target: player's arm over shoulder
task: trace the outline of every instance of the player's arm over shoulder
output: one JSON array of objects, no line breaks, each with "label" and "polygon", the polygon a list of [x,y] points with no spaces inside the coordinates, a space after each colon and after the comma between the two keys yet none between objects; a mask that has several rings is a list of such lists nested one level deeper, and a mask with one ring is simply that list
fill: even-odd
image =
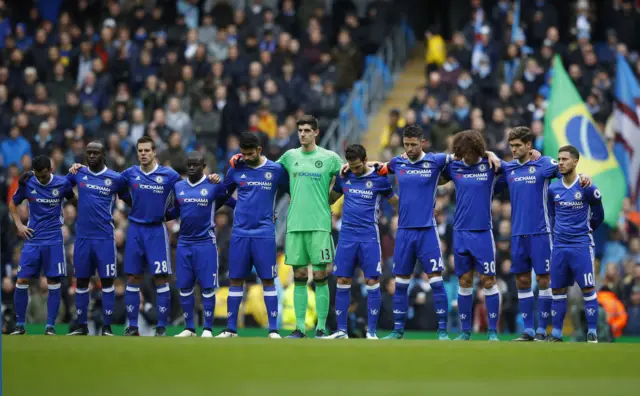
[{"label": "player's arm over shoulder", "polygon": [[288,168],[289,160],[291,156],[295,151],[293,151],[297,149],[290,149],[283,153],[280,157],[280,158],[275,162],[280,164],[286,169]]},{"label": "player's arm over shoulder", "polygon": [[68,200],[72,200],[76,198],[73,190],[74,185],[65,177],[61,177],[62,181],[64,194],[63,193],[64,197]]},{"label": "player's arm over shoulder", "polygon": [[333,187],[330,192],[329,197],[329,205],[333,205],[343,194],[342,185],[342,178],[341,176],[337,176],[334,183]]},{"label": "player's arm over shoulder", "polygon": [[590,225],[592,229],[597,229],[604,220],[605,213],[601,198],[601,194],[599,190],[594,184],[590,186],[585,188],[585,192],[587,200],[591,209]]}]

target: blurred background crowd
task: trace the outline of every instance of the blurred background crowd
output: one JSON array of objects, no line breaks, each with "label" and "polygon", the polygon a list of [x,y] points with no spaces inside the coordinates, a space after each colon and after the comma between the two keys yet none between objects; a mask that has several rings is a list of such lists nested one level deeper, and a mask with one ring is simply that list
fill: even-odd
[{"label": "blurred background crowd", "polygon": [[[14,280],[21,246],[5,205],[17,186],[17,175],[30,168],[31,157],[41,154],[51,155],[57,174],[65,174],[70,164],[81,161],[85,145],[94,138],[106,142],[108,166],[119,171],[136,163],[135,142],[142,135],[152,136],[158,148],[159,162],[183,173],[186,154],[194,149],[204,152],[210,171],[224,174],[228,158],[239,151],[237,135],[248,130],[259,135],[265,153],[271,160],[298,144],[295,128],[296,117],[307,112],[319,118],[321,134],[337,116],[351,88],[363,71],[365,56],[373,54],[400,19],[404,2],[381,0],[64,0],[0,2],[0,228],[2,232],[2,301],[5,326],[11,325]],[[428,142],[425,151],[449,151],[453,134],[469,127],[483,132],[490,148],[509,161],[506,131],[511,125],[529,125],[536,135],[535,147],[541,150],[544,114],[550,88],[550,68],[553,55],[559,53],[596,122],[609,140],[613,139],[611,121],[616,53],[623,53],[640,76],[640,39],[634,28],[640,9],[635,2],[623,0],[597,2],[573,1],[568,13],[565,1],[523,0],[519,28],[514,29],[513,0],[464,0],[455,15],[461,19],[429,23],[423,39],[425,44],[425,82],[416,87],[414,100],[391,112],[382,134],[379,159],[386,160],[403,152],[401,134],[405,125],[418,124],[424,128]],[[627,201],[616,230],[602,226],[595,238],[603,323],[612,335],[640,335],[640,215]],[[510,273],[510,206],[507,192],[493,202],[499,284],[502,294],[501,332],[520,331],[515,278]],[[449,185],[438,189],[438,229],[442,240],[453,331],[457,328],[456,286],[451,249],[454,194]],[[395,283],[390,273],[397,219],[390,207],[383,207],[379,217],[384,261],[383,298],[379,328],[393,329],[392,298]],[[435,330],[437,326],[429,284],[419,274],[411,284],[408,330]],[[223,208],[216,216],[221,282],[217,295],[216,326],[224,326],[226,315],[226,274],[233,213]],[[246,326],[266,326],[261,286],[253,278],[247,286],[241,321]],[[283,328],[294,326],[292,276],[279,250],[281,322]],[[362,336],[366,319],[366,291],[363,287],[352,287],[350,333]],[[33,284],[27,322],[40,323],[46,319],[46,279]],[[72,274],[76,208],[70,204],[64,207],[67,262]],[[121,274],[127,222],[126,209],[121,203],[115,213],[118,270]],[[142,290],[141,316],[150,327],[155,323],[155,289],[150,279]],[[73,277],[65,282],[59,322],[72,324],[75,318]],[[125,323],[124,281],[117,280],[114,323]],[[92,285],[92,322],[101,324],[100,285],[97,279]],[[487,326],[481,292],[476,297],[474,330],[483,331]],[[180,326],[182,318],[177,288],[172,287],[171,319]],[[573,326],[581,330],[581,298],[576,298]],[[340,204],[334,207],[334,233],[337,241],[340,224]],[[308,315],[310,327],[316,319],[313,304]],[[171,223],[174,245],[179,224]]]}]

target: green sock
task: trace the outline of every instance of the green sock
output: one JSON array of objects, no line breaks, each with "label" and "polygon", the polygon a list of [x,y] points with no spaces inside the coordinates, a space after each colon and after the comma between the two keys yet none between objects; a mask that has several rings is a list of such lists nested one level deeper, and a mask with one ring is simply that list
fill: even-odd
[{"label": "green sock", "polygon": [[330,302],[330,295],[329,288],[326,281],[316,283],[315,295],[316,299],[317,321],[317,330],[326,330],[326,321],[328,314]]},{"label": "green sock", "polygon": [[306,282],[296,282],[294,286],[294,307],[296,319],[296,328],[304,333],[306,332],[306,315],[308,303],[308,297],[307,286]]}]

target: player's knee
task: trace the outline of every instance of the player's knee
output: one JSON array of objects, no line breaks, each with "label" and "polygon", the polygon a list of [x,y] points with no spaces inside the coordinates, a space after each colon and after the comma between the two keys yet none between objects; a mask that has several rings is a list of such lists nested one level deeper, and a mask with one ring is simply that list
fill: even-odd
[{"label": "player's knee", "polygon": [[377,277],[373,278],[367,278],[366,281],[366,285],[368,286],[372,286],[379,285],[379,278]]},{"label": "player's knee", "polygon": [[140,285],[142,281],[142,276],[136,275],[128,275],[127,279],[127,283],[130,285]]},{"label": "player's knee", "polygon": [[61,278],[59,277],[48,277],[47,279],[47,283],[50,285],[56,285],[61,283]]},{"label": "player's knee", "polygon": [[30,283],[30,279],[28,278],[18,278],[16,282],[19,285],[27,285],[27,287]]},{"label": "player's knee", "polygon": [[531,288],[532,284],[531,275],[530,273],[525,273],[521,274],[517,274],[516,277],[516,285],[518,289],[527,289]]},{"label": "player's knee", "polygon": [[337,284],[342,285],[351,285],[352,281],[352,279],[350,278],[341,277],[337,278]]},{"label": "player's knee", "polygon": [[326,275],[325,277],[322,277],[316,278],[314,275],[314,283],[318,286],[322,286],[327,284],[328,277],[327,279]]},{"label": "player's knee", "polygon": [[275,282],[274,283],[274,279],[261,279],[261,281],[263,285],[263,287],[269,287],[274,286]]},{"label": "player's knee", "polygon": [[473,276],[471,272],[470,272],[463,274],[459,279],[459,286],[465,288],[472,288],[473,286]]},{"label": "player's knee", "polygon": [[481,276],[481,282],[484,288],[485,289],[489,289],[493,288],[496,284],[496,280],[495,276]]},{"label": "player's knee", "polygon": [[313,271],[313,276],[314,280],[316,283],[320,280],[324,278],[325,282],[328,276],[326,269],[325,271],[317,270],[319,271]]},{"label": "player's knee", "polygon": [[154,276],[154,282],[156,286],[164,286],[168,281],[168,276],[166,275],[158,275]]},{"label": "player's knee", "polygon": [[230,286],[239,287],[239,286],[243,286],[244,280],[242,279],[230,279]]},{"label": "player's knee", "polygon": [[307,277],[296,277],[298,276],[294,277],[294,281],[295,285],[300,286],[306,286],[308,279]]},{"label": "player's knee", "polygon": [[308,277],[308,269],[305,267],[301,267],[299,268],[295,268],[294,273],[294,278],[303,278],[307,279]]},{"label": "player's knee", "polygon": [[542,290],[547,289],[549,288],[550,284],[550,276],[548,275],[537,275],[536,278],[538,284],[538,288]]},{"label": "player's knee", "polygon": [[557,289],[552,289],[552,294],[555,295],[566,295],[567,293],[567,288],[555,288]]},{"label": "player's knee", "polygon": [[114,283],[114,279],[112,278],[104,278],[106,279],[101,279],[102,288],[105,289],[107,289],[113,287]]},{"label": "player's knee", "polygon": [[187,297],[193,294],[194,290],[193,288],[181,288],[179,293],[181,297]]},{"label": "player's knee", "polygon": [[[590,295],[596,289],[593,287],[585,287],[587,288],[582,288],[583,295],[588,296],[586,295]],[[597,297],[598,296],[594,295],[595,296]]]},{"label": "player's knee", "polygon": [[210,298],[214,296],[215,294],[215,289],[213,288],[206,288],[202,290],[202,297],[206,298]]},{"label": "player's knee", "polygon": [[76,282],[76,288],[83,289],[84,289],[88,288],[90,280],[89,278],[78,278]]},{"label": "player's knee", "polygon": [[429,283],[431,287],[433,290],[437,290],[444,289],[444,287],[443,280],[441,276],[433,276],[429,278]]}]

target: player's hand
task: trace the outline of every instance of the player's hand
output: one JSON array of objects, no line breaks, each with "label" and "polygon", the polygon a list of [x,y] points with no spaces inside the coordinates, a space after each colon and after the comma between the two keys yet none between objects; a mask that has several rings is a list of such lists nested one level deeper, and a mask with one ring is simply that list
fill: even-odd
[{"label": "player's hand", "polygon": [[374,169],[378,175],[383,176],[387,176],[388,174],[388,168],[387,164],[381,163],[378,163],[374,164]]},{"label": "player's hand", "polygon": [[493,152],[489,151],[487,151],[487,157],[489,164],[490,168],[491,168],[495,171],[499,170],[501,166],[501,163],[499,158]]},{"label": "player's hand", "polygon": [[22,174],[19,179],[19,185],[21,186],[25,186],[27,182],[34,174],[32,171],[27,171]]},{"label": "player's hand", "polygon": [[33,235],[34,230],[28,227],[23,224],[16,224],[17,228],[18,234],[21,238],[26,239],[31,239]]},{"label": "player's hand", "polygon": [[78,170],[86,165],[75,163],[69,168],[69,172],[74,175],[77,174]]},{"label": "player's hand", "polygon": [[243,157],[241,153],[240,153],[231,157],[230,161],[229,162],[231,167],[235,169],[236,165],[243,161]]},{"label": "player's hand", "polygon": [[210,183],[214,184],[218,184],[221,182],[221,178],[220,177],[217,173],[214,173],[207,176],[207,177]]},{"label": "player's hand", "polygon": [[532,149],[530,152],[530,159],[534,161],[540,158],[542,155],[538,150]]},{"label": "player's hand", "polygon": [[348,163],[344,163],[346,164],[343,164],[340,170],[340,175],[344,176],[350,169]]},{"label": "player's hand", "polygon": [[587,175],[580,174],[579,176],[580,180],[580,185],[583,187],[590,187],[592,184],[592,179]]},{"label": "player's hand", "polygon": [[399,156],[404,159],[408,159],[408,154],[407,156],[406,152],[404,152]]}]

